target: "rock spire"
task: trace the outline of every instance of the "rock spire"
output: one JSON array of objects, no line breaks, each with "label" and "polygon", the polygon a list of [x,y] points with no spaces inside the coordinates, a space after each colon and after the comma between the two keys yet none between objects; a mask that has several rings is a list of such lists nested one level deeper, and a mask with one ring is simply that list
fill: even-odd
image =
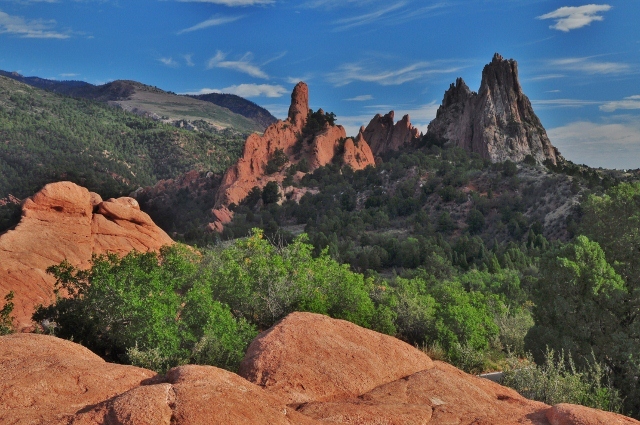
[{"label": "rock spire", "polygon": [[435,119],[429,124],[428,133],[433,140],[450,143],[476,153],[494,162],[500,162],[508,159],[518,162],[530,155],[538,162],[550,161],[554,164],[561,158],[559,152],[552,145],[543,126],[533,110],[531,103],[522,90],[519,80],[517,63],[514,59],[506,60],[496,52],[491,62],[484,67],[482,74],[482,81],[478,93],[472,92],[460,77],[445,93],[442,104],[439,108]]}]

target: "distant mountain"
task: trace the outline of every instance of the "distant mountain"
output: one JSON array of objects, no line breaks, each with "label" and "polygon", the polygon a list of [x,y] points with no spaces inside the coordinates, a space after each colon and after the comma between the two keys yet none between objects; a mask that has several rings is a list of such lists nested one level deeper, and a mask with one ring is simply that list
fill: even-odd
[{"label": "distant mountain", "polygon": [[242,133],[263,132],[268,125],[263,123],[268,121],[270,117],[276,120],[267,111],[251,102],[237,96],[225,102],[235,107],[236,111],[211,101],[203,100],[188,96],[183,96],[131,80],[118,80],[99,86],[80,81],[62,81],[50,80],[37,77],[26,77],[14,72],[0,71],[1,75],[32,86],[68,96],[94,100],[107,103],[133,113],[169,123],[203,121],[217,129],[224,129],[229,128]]},{"label": "distant mountain", "polygon": [[192,95],[189,97],[213,103],[226,108],[234,112],[254,120],[266,128],[277,121],[277,118],[272,115],[269,111],[250,101],[234,94],[210,93],[211,94],[196,95]]},{"label": "distant mountain", "polygon": [[[204,172],[222,172],[239,157],[247,134],[229,130],[188,131],[168,124],[143,117],[92,100],[69,97],[46,91],[0,76],[0,210],[3,204],[12,205],[10,194],[21,200],[34,193],[47,183],[62,180],[70,180],[108,198],[123,195],[139,187],[152,185],[162,179],[170,179],[192,170]],[[127,90],[114,90],[119,86],[117,82],[110,85],[113,90],[103,96],[114,96],[119,93],[126,94]],[[4,214],[0,211],[0,226]],[[124,83],[125,89],[132,86]],[[196,100],[180,97],[192,102]],[[208,102],[199,102],[208,106]]]}]

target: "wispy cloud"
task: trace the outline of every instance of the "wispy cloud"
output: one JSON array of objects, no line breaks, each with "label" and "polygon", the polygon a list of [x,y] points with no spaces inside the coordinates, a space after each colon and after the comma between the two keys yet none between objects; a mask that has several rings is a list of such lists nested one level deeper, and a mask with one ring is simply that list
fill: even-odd
[{"label": "wispy cloud", "polygon": [[575,7],[562,7],[554,11],[537,17],[537,19],[545,20],[546,19],[553,19],[557,22],[549,28],[565,32],[581,28],[588,25],[594,21],[603,21],[604,17],[600,15],[600,13],[609,11],[612,6],[604,4],[602,5],[591,4]]},{"label": "wispy cloud", "polygon": [[269,77],[259,66],[252,63],[253,55],[250,51],[242,56],[239,60],[232,61],[230,60],[226,60],[226,54],[220,51],[217,51],[216,55],[209,60],[207,66],[208,69],[217,68],[223,68],[238,71],[249,75],[256,78],[269,79]]},{"label": "wispy cloud", "polygon": [[193,61],[193,54],[186,54],[181,57],[183,57],[185,61],[187,66],[191,66],[190,67],[195,65]]},{"label": "wispy cloud", "polygon": [[373,99],[373,96],[371,95],[360,95],[352,98],[344,99],[346,101],[354,101],[359,102],[371,100]]},{"label": "wispy cloud", "polygon": [[21,38],[54,39],[67,39],[71,36],[67,33],[63,33],[53,30],[56,24],[56,20],[26,20],[22,17],[10,15],[4,12],[0,11],[0,34],[9,34],[17,36]]},{"label": "wispy cloud", "polygon": [[295,85],[296,84],[301,81],[307,82],[311,80],[314,76],[310,74],[305,74],[304,76],[292,77],[286,77],[285,80],[287,83]]},{"label": "wispy cloud", "polygon": [[399,69],[392,69],[377,71],[371,71],[372,66],[366,66],[361,63],[344,64],[336,71],[328,74],[328,80],[336,86],[343,86],[357,81],[364,82],[375,83],[386,86],[389,85],[398,85],[432,75],[453,73],[459,71],[462,67],[450,66],[443,67],[441,63],[423,62],[417,62]]},{"label": "wispy cloud", "polygon": [[566,58],[548,61],[549,65],[561,70],[573,71],[577,71],[589,74],[619,74],[628,72],[632,69],[628,64],[617,62],[605,62],[593,60],[594,57],[582,57],[578,58]]},{"label": "wispy cloud", "polygon": [[566,108],[578,108],[586,106],[599,105],[603,103],[600,101],[585,100],[577,99],[572,99],[565,98],[561,99],[534,100],[531,100],[532,105],[538,109]]},{"label": "wispy cloud", "polygon": [[232,7],[243,6],[266,5],[275,3],[275,0],[177,0],[181,2],[205,3],[221,5]]},{"label": "wispy cloud", "polygon": [[617,110],[633,110],[640,109],[640,95],[632,95],[634,96],[625,97],[623,100],[606,102],[599,107],[600,110],[607,112],[613,112]]},{"label": "wispy cloud", "polygon": [[335,26],[334,31],[345,31],[356,27],[367,26],[379,22],[386,26],[399,24],[418,19],[438,9],[442,9],[449,5],[447,2],[438,3],[423,7],[417,7],[405,1],[398,2],[373,11],[367,11],[359,15],[339,19],[332,22]]},{"label": "wispy cloud", "polygon": [[599,167],[623,169],[633,169],[640,168],[640,123],[636,120],[625,120],[617,119],[612,122],[596,123],[587,121],[575,122],[559,127],[549,129],[547,132],[552,143],[562,152],[563,156],[576,163],[583,163],[593,167]]},{"label": "wispy cloud", "polygon": [[171,57],[163,57],[158,59],[158,61],[159,61],[165,65],[171,67],[178,67],[179,65],[177,61],[176,61]]},{"label": "wispy cloud", "polygon": [[544,75],[540,75],[532,77],[527,79],[527,81],[541,81],[553,79],[562,78],[566,76],[562,74],[542,74]]},{"label": "wispy cloud", "polygon": [[206,20],[188,28],[182,30],[177,33],[178,35],[208,28],[234,22],[244,17],[243,15],[235,16],[229,16],[214,15],[210,19]]},{"label": "wispy cloud", "polygon": [[79,76],[81,74],[73,73],[63,73],[58,75],[61,77],[64,78],[70,78]]},{"label": "wispy cloud", "polygon": [[239,85],[235,85],[220,89],[216,89],[204,88],[196,92],[192,92],[184,93],[193,95],[215,93],[221,93],[234,94],[243,97],[260,97],[277,98],[283,96],[288,90],[279,85],[257,84],[241,84]]}]

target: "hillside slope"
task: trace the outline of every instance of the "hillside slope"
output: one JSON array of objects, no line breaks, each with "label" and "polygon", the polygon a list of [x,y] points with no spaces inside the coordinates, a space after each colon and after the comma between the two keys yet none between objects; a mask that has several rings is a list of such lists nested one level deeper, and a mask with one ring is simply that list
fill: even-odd
[{"label": "hillside slope", "polygon": [[[0,76],[4,76],[34,87],[73,97],[100,101],[140,115],[167,122],[173,122],[183,120],[190,121],[203,120],[218,129],[230,128],[242,132],[262,131],[268,126],[255,119],[250,114],[246,115],[241,112],[233,111],[225,105],[221,105],[217,102],[206,101],[165,91],[156,87],[129,80],[118,80],[99,86],[80,81],[58,81],[45,79],[37,77],[26,77],[14,72],[0,71]],[[267,111],[255,105],[260,113],[270,115]],[[248,104],[253,104],[241,98],[237,98]],[[238,99],[231,103],[241,103]]]},{"label": "hillside slope", "polygon": [[107,197],[120,196],[138,187],[155,184],[158,180],[171,178],[191,170],[221,172],[238,158],[246,135],[227,131],[192,132],[145,118],[93,101],[66,97],[32,87],[4,77],[0,77],[0,200],[12,195],[21,199],[37,191],[46,183],[62,180],[71,180]]},{"label": "hillside slope", "polygon": [[189,97],[209,102],[228,109],[235,113],[242,115],[255,121],[265,128],[277,121],[277,118],[272,115],[269,111],[250,101],[234,94],[214,93],[199,95],[193,95]]}]

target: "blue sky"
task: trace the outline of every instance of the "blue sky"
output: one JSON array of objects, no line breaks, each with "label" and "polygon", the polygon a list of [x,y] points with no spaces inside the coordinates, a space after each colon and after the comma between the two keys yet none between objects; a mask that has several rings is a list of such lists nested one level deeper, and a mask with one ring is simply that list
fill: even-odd
[{"label": "blue sky", "polygon": [[217,91],[237,93],[263,106],[279,117],[285,117],[291,89],[299,79],[309,83],[311,107],[333,111],[351,136],[376,114],[396,110],[396,119],[409,112],[412,122],[425,131],[446,90],[456,77],[463,77],[473,91],[479,88],[482,68],[496,52],[518,61],[521,81],[552,141],[568,159],[578,163],[613,168],[640,168],[640,6],[639,0],[624,0],[593,3],[569,0],[469,0],[465,1],[427,0],[0,0],[0,69],[54,79],[77,79],[96,84],[118,79],[132,79],[179,93]]}]

